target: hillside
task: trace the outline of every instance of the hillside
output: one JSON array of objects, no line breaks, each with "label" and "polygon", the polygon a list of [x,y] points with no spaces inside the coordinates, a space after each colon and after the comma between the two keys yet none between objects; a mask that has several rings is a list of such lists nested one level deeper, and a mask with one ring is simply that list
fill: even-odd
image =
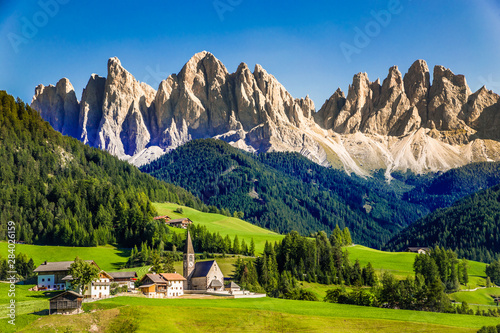
[{"label": "hillside", "polygon": [[[184,217],[191,219],[195,224],[199,225],[206,226],[208,230],[213,233],[219,233],[224,237],[228,234],[232,240],[237,234],[240,241],[244,240],[248,244],[254,239],[256,253],[259,254],[263,252],[265,243],[268,242],[273,243],[281,240],[284,236],[263,228],[257,226],[237,218],[211,213],[202,212],[191,208],[170,203],[153,203],[154,206],[160,215],[167,215],[174,219]],[[186,231],[183,229],[171,228],[170,231],[180,233],[184,235]],[[173,211],[180,207],[183,211],[182,215]]]},{"label": "hillside", "polygon": [[433,246],[437,245],[455,250],[461,257],[485,262],[489,262],[500,254],[500,185],[491,188],[469,196],[460,200],[447,209],[441,209],[416,222],[398,234],[384,247],[389,250],[400,251],[408,246]]},{"label": "hillside", "polygon": [[13,220],[16,224],[16,239],[30,243],[81,246],[92,246],[116,243],[126,246],[132,246],[146,240],[152,241],[152,237],[155,232],[166,237],[167,230],[162,226],[150,222],[156,213],[151,201],[169,201],[193,207],[203,207],[201,201],[185,190],[176,186],[159,181],[148,175],[141,173],[138,169],[99,149],[89,147],[75,139],[61,135],[42,119],[39,114],[21,101],[16,101],[4,91],[0,91],[0,192],[0,239],[6,239],[6,223]]},{"label": "hillside", "polygon": [[[97,310],[76,316],[43,316],[39,313],[31,314],[24,312],[18,313],[16,331],[31,332],[53,331],[58,328],[73,332],[85,332],[92,326],[103,331],[113,328],[136,326],[138,332],[163,332],[167,329],[172,332],[237,332],[244,331],[267,332],[392,332],[475,332],[484,325],[496,325],[499,318],[427,312],[376,308],[318,302],[296,301],[269,298],[255,299],[223,299],[219,298],[195,299],[149,299],[137,297],[119,297],[83,305],[85,310]],[[39,296],[31,306],[39,309],[48,308],[48,299]],[[2,321],[0,328],[3,332],[15,331]],[[19,301],[25,303],[28,298],[24,293]]]},{"label": "hillside", "polygon": [[[474,193],[494,186],[500,183],[500,163],[496,162],[485,162],[481,163],[475,163],[471,164],[445,172],[416,183],[414,188],[403,195],[403,199],[410,202],[424,205],[433,211],[439,208],[443,208],[451,206],[457,200]],[[405,177],[400,177],[403,174],[394,174],[393,177],[399,177],[409,183],[411,183],[412,179],[404,179]],[[415,178],[412,174],[410,177]]]},{"label": "hillside", "polygon": [[337,223],[341,228],[346,226],[350,229],[355,242],[369,246],[378,247],[410,222],[422,216],[426,210],[418,206],[402,201],[396,196],[390,193],[372,190],[369,184],[338,171],[321,167],[296,154],[284,153],[262,154],[258,156],[243,152],[219,140],[204,139],[189,142],[157,160],[141,168],[141,170],[167,182],[182,186],[198,196],[209,206],[225,207],[231,211],[243,211],[245,220],[257,225],[281,233],[285,233],[294,230],[307,234],[321,230],[331,232]]}]

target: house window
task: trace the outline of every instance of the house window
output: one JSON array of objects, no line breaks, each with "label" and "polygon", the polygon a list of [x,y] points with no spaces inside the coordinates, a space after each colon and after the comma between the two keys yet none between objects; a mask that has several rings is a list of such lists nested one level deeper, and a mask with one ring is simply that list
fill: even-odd
[{"label": "house window", "polygon": [[48,278],[47,281],[50,281],[50,278]]},{"label": "house window", "polygon": [[45,280],[43,277],[41,281],[44,282]]}]

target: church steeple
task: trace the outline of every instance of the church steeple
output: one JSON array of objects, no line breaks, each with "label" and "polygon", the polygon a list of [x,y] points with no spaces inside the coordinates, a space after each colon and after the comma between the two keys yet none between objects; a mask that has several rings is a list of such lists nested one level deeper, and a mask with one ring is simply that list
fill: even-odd
[{"label": "church steeple", "polygon": [[193,271],[195,268],[195,254],[191,239],[190,233],[188,229],[187,234],[186,241],[183,258],[183,275],[185,279],[186,277],[186,284],[184,289],[188,290],[191,289],[190,276]]},{"label": "church steeple", "polygon": [[184,251],[185,255],[187,252],[187,254],[191,253],[194,254],[194,250],[193,247],[189,230],[187,231],[187,235],[186,242]]}]

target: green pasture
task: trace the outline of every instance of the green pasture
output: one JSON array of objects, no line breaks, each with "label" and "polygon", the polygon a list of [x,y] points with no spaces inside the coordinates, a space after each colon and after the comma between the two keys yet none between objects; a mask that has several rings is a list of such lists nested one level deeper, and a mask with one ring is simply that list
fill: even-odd
[{"label": "green pasture", "polygon": [[[186,207],[170,203],[153,203],[156,209],[160,215],[169,215],[172,219],[186,217],[190,219],[195,223],[199,225],[205,225],[210,232],[219,232],[222,236],[229,235],[232,240],[236,234],[241,242],[244,239],[248,246],[253,238],[255,243],[256,253],[262,253],[266,241],[273,242],[281,240],[284,236],[244,221],[240,219],[217,214],[205,213]],[[173,211],[178,207],[182,207],[183,214],[174,213]],[[186,232],[182,229],[178,229],[174,232]]]}]

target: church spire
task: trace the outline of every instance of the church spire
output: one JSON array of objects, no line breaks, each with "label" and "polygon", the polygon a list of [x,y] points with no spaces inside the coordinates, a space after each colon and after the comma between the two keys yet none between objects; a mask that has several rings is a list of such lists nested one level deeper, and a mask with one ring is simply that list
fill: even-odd
[{"label": "church spire", "polygon": [[195,268],[195,254],[189,230],[187,232],[186,242],[183,257],[183,275],[186,280],[184,283],[184,289],[189,291],[192,287],[191,282],[191,275]]},{"label": "church spire", "polygon": [[189,230],[187,232],[187,236],[186,241],[184,253],[187,254],[194,254],[194,250],[193,247]]}]

